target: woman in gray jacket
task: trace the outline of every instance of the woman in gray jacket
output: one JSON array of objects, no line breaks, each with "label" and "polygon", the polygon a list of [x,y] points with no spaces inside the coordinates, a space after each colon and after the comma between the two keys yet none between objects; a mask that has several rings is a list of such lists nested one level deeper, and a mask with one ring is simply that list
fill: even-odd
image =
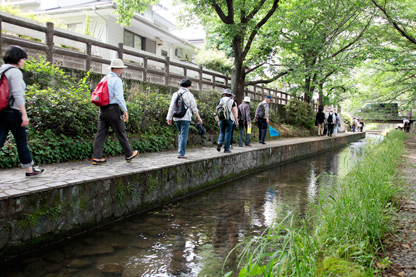
[{"label": "woman in gray jacket", "polygon": [[24,82],[22,73],[19,69],[23,68],[27,55],[25,51],[19,46],[10,46],[3,57],[4,63],[0,68],[0,74],[1,76],[5,75],[8,81],[9,87],[9,99],[7,107],[0,111],[0,150],[4,144],[9,131],[11,131],[15,139],[19,158],[22,168],[24,168],[28,177],[38,175],[44,172],[44,169],[40,169],[33,166],[34,164],[28,146],[26,134],[26,127],[29,123],[25,105],[24,91],[26,87]]}]

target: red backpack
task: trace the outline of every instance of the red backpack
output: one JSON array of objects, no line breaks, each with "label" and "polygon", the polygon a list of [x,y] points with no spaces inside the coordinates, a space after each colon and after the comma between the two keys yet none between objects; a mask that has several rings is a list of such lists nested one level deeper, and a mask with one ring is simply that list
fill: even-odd
[{"label": "red backpack", "polygon": [[[97,85],[94,91],[91,95],[91,103],[95,104],[95,105],[100,107],[108,105],[110,103],[108,87],[108,83],[107,83],[110,78],[115,77],[116,76],[105,76]],[[113,97],[114,98],[115,94]]]},{"label": "red backpack", "polygon": [[11,68],[13,67],[9,67],[1,74],[0,83],[0,111],[8,107],[9,105],[10,97],[9,84],[8,80],[5,75],[5,72]]}]

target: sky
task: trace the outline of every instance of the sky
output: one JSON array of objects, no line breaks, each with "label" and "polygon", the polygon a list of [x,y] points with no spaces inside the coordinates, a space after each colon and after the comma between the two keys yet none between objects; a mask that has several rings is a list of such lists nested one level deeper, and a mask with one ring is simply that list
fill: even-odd
[{"label": "sky", "polygon": [[[160,1],[160,4],[165,8],[154,7],[154,10],[157,10],[157,13],[161,15],[176,25],[178,25],[177,19],[178,20],[177,14],[178,14],[179,7],[173,5],[173,0],[162,0],[164,1]],[[174,30],[170,31],[175,35],[185,39],[205,39],[206,36],[202,26],[195,26],[197,27],[192,27]]]}]

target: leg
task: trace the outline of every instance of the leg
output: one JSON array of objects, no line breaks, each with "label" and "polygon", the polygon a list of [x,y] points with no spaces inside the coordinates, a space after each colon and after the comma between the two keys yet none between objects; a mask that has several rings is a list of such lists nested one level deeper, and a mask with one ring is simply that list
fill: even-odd
[{"label": "leg", "polygon": [[223,122],[223,125],[225,125],[224,130],[225,137],[224,139],[225,147],[224,151],[229,151],[231,139],[232,130],[233,122],[231,120],[227,120]]},{"label": "leg", "polygon": [[240,125],[239,126],[239,136],[238,143],[241,148],[243,145],[243,140],[244,130],[244,126]]},{"label": "leg", "polygon": [[249,124],[245,123],[246,135],[245,145],[250,145],[251,134],[248,133],[248,125]]},{"label": "leg", "polygon": [[260,142],[264,144],[265,142],[266,137],[267,133],[267,125],[268,127],[266,119],[260,119],[259,121],[261,125],[260,134]]},{"label": "leg", "polygon": [[187,142],[190,124],[190,121],[180,120],[182,121],[177,121],[175,122],[179,132],[178,139],[178,156],[182,157],[185,156]]},{"label": "leg", "polygon": [[0,149],[3,147],[9,131],[10,129],[6,123],[5,120],[5,112],[1,112],[0,115]]},{"label": "leg", "polygon": [[133,153],[132,149],[127,137],[125,129],[125,125],[124,121],[120,116],[120,108],[117,106],[110,106],[109,121],[109,122],[115,133],[123,149],[126,158],[131,156]]},{"label": "leg", "polygon": [[98,128],[94,142],[93,158],[96,159],[102,159],[103,153],[103,146],[107,136],[109,126],[110,126],[100,109],[99,117]]},{"label": "leg", "polygon": [[220,133],[218,139],[218,144],[222,144],[224,141],[225,130],[225,126],[224,121],[220,121],[219,124],[220,129]]},{"label": "leg", "polygon": [[10,129],[15,139],[19,158],[22,168],[28,169],[28,172],[32,172],[32,166],[34,163],[32,159],[30,151],[28,147],[26,131],[26,127],[21,127],[22,120],[20,111],[14,110],[8,112],[8,120]]}]

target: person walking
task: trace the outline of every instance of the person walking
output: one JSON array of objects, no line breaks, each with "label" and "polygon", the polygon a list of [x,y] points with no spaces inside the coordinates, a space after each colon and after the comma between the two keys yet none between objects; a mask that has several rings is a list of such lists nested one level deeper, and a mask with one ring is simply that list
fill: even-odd
[{"label": "person walking", "polygon": [[254,121],[257,122],[259,130],[259,143],[263,144],[267,144],[265,142],[266,135],[267,133],[267,129],[269,122],[269,104],[272,100],[271,96],[267,95],[263,101],[258,104],[256,111]]},{"label": "person walking", "polygon": [[[179,132],[178,137],[178,158],[187,158],[185,156],[189,130],[193,112],[202,126],[203,122],[200,116],[197,108],[197,104],[193,94],[192,94],[189,89],[193,83],[187,78],[183,78],[179,83],[180,87],[179,91],[175,92],[172,96],[170,105],[166,119],[168,124],[171,125],[173,120]],[[180,118],[176,117],[173,117],[175,103],[180,94],[181,95],[187,108],[187,110],[184,116]]]},{"label": "person walking", "polygon": [[335,121],[333,129],[333,136],[337,136],[338,132],[338,128],[340,124],[340,120],[337,114],[338,113],[334,113],[334,119]]},{"label": "person walking", "polygon": [[250,97],[246,96],[244,99],[242,104],[241,104],[237,107],[239,112],[238,114],[241,115],[241,118],[238,118],[239,126],[239,138],[238,142],[240,147],[243,147],[243,142],[244,130],[245,128],[246,132],[245,146],[251,146],[250,143],[251,132],[248,131],[251,126],[250,104]]},{"label": "person walking", "polygon": [[232,98],[232,91],[226,88],[222,94],[222,98],[217,102],[217,108],[221,103],[227,111],[226,112],[229,116],[229,117],[219,121],[220,132],[217,143],[217,151],[221,151],[222,144],[224,143],[224,153],[231,153],[230,148],[231,136],[232,132],[232,128],[234,124],[238,127],[238,116],[237,105]]},{"label": "person walking", "polygon": [[334,125],[335,120],[334,116],[333,111],[330,111],[327,118],[328,132],[328,136],[332,137]]},{"label": "person walking", "polygon": [[316,115],[316,120],[318,128],[318,136],[324,136],[324,131],[325,113],[323,112],[323,108],[320,107],[317,114]]},{"label": "person walking", "polygon": [[34,162],[31,155],[28,145],[26,131],[26,127],[29,123],[29,120],[25,106],[25,97],[24,93],[26,85],[23,79],[23,73],[18,69],[22,69],[28,56],[26,52],[19,46],[10,46],[7,49],[3,58],[4,63],[0,68],[0,75],[6,77],[9,85],[9,96],[7,106],[0,111],[0,150],[4,145],[9,131],[11,131],[16,143],[19,160],[22,168],[26,171],[25,175],[28,177],[35,176],[43,173],[46,169],[40,169],[34,166]]},{"label": "person walking", "polygon": [[[122,147],[125,157],[126,162],[130,162],[139,155],[138,149],[133,151],[127,137],[125,127],[125,122],[127,122],[129,118],[128,112],[124,98],[123,91],[123,84],[120,77],[124,68],[127,68],[121,59],[112,59],[109,69],[112,71],[102,79],[107,79],[108,89],[110,101],[108,105],[100,107],[98,119],[98,128],[94,142],[94,147],[92,163],[94,165],[99,165],[104,163],[107,161],[103,157],[103,146],[106,139],[109,127],[111,126],[115,133]],[[120,108],[122,109],[123,113],[121,113]]]}]

